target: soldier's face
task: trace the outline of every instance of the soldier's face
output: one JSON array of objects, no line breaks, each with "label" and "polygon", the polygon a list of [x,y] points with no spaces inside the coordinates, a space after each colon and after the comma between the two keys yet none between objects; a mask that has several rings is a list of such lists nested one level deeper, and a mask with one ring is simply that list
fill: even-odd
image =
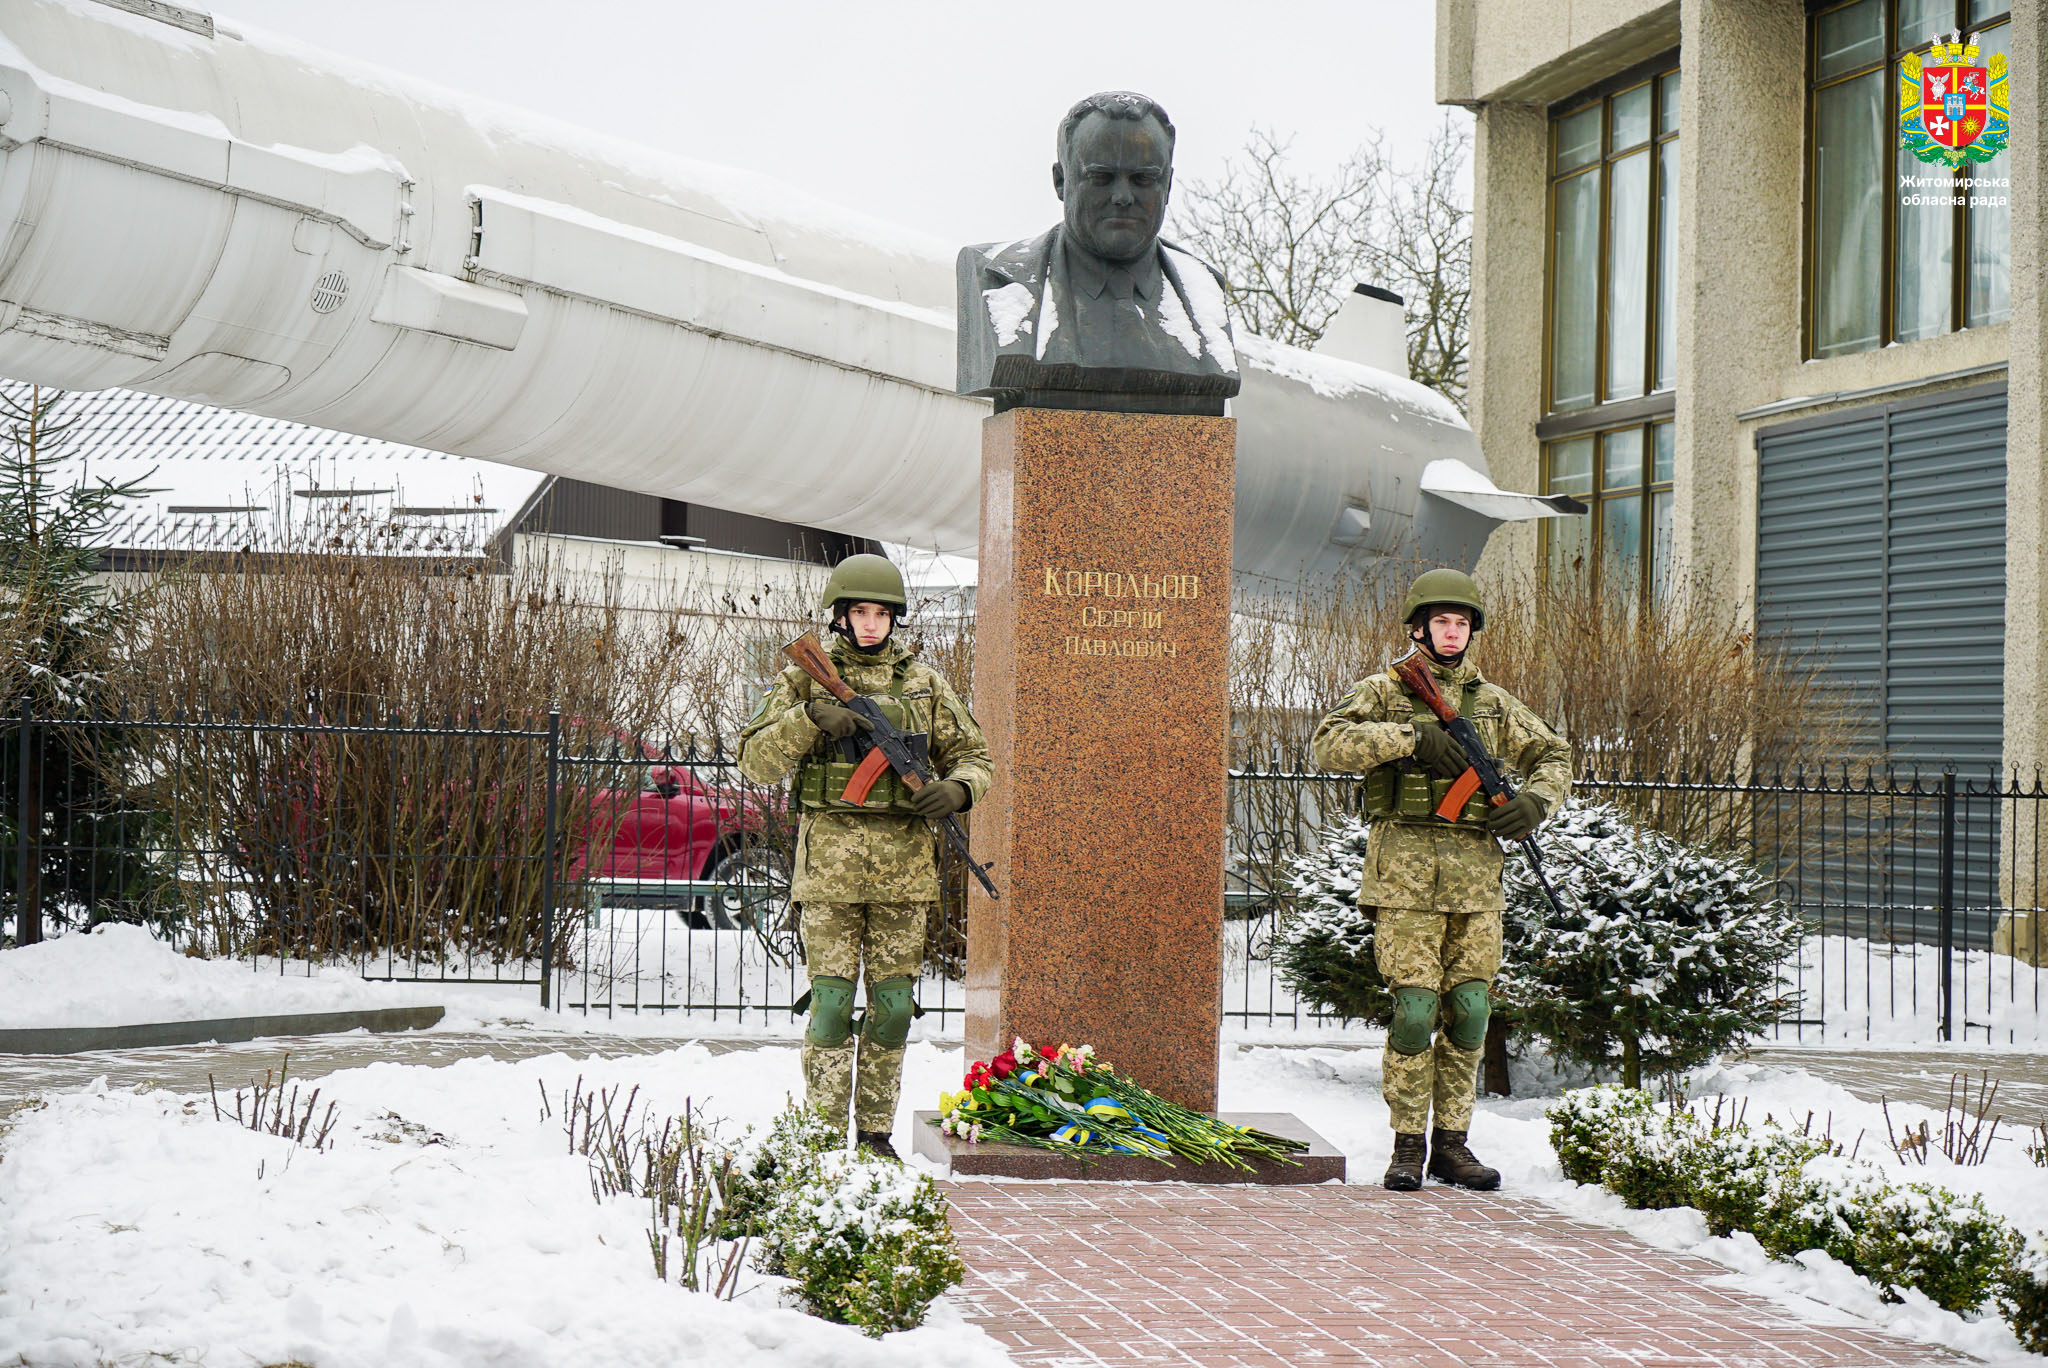
[{"label": "soldier's face", "polygon": [[1432,650],[1440,656],[1454,656],[1465,649],[1471,637],[1471,619],[1466,613],[1454,610],[1444,610],[1431,615],[1422,626],[1428,633]]},{"label": "soldier's face", "polygon": [[1170,150],[1164,130],[1154,117],[1134,121],[1091,112],[1076,128],[1064,161],[1054,167],[1055,189],[1064,203],[1066,229],[1086,250],[1112,262],[1132,262],[1151,249],[1163,225],[1171,180]]},{"label": "soldier's face", "polygon": [[858,644],[864,647],[871,646],[881,641],[888,635],[893,617],[891,609],[882,604],[867,602],[856,602],[848,607],[848,622]]}]

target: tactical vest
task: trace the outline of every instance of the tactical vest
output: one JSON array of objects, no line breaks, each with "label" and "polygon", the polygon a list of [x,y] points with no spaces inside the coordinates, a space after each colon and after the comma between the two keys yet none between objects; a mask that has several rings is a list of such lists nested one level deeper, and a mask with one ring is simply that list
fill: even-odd
[{"label": "tactical vest", "polygon": [[[1372,818],[1402,823],[1445,825],[1434,813],[1456,780],[1436,778],[1411,756],[1368,770],[1363,779],[1364,811]],[[1489,805],[1483,790],[1476,789],[1459,812],[1458,823],[1481,822]],[[1464,684],[1458,710],[1460,716],[1471,717],[1480,683],[1476,678]],[[1403,688],[1401,695],[1411,703],[1413,719],[1433,718],[1426,705]]]},{"label": "tactical vest", "polygon": [[[790,789],[801,811],[861,812],[894,815],[913,815],[910,792],[893,769],[886,769],[872,787],[865,803],[858,806],[842,802],[840,796],[860,763],[851,740],[841,743],[823,735],[802,759]],[[913,709],[904,697],[911,661],[906,658],[896,667],[886,693],[869,695],[892,724],[905,731],[914,753],[928,762],[928,736],[908,731],[915,721]]]}]

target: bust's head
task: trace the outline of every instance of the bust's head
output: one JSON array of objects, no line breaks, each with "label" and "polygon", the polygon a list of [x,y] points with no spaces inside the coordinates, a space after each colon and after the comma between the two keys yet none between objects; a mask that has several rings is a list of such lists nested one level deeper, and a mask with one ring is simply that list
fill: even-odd
[{"label": "bust's head", "polygon": [[1106,92],[1088,96],[1070,109],[1058,129],[1058,160],[1052,168],[1055,191],[1063,202],[1065,227],[1069,240],[1106,261],[1133,262],[1153,248],[1162,227],[1171,184],[1174,129],[1163,108],[1147,97],[1129,92]]}]

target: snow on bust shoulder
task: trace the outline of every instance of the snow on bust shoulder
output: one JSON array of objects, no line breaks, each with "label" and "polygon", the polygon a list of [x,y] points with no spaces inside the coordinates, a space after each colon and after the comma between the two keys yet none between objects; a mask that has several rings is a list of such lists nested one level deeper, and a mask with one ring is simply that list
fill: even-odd
[{"label": "snow on bust shoulder", "polygon": [[109,924],[0,952],[0,1029],[103,1027],[291,1013],[387,1008],[439,1000],[425,987],[367,983],[351,970],[316,974],[255,972],[247,960],[204,960],[187,957],[139,925]]},{"label": "snow on bust shoulder", "polygon": [[[1186,295],[1194,330],[1199,336],[1201,345],[1226,373],[1236,373],[1238,364],[1229,329],[1227,302],[1223,290],[1206,264],[1179,249],[1162,244],[1162,250],[1176,271]],[[1176,333],[1176,337],[1185,347],[1187,342]]]}]

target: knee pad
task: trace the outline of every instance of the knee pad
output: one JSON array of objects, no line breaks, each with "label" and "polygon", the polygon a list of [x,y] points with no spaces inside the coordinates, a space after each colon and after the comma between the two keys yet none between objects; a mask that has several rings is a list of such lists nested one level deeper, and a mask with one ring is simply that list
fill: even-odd
[{"label": "knee pad", "polygon": [[864,1029],[866,1036],[875,1043],[886,1046],[901,1046],[906,1042],[915,1011],[912,987],[913,980],[907,976],[887,979],[871,985]]},{"label": "knee pad", "polygon": [[850,979],[834,976],[822,976],[812,980],[810,1014],[805,1038],[809,1043],[823,1047],[836,1047],[844,1044],[851,1037],[854,1002],[854,983]]},{"label": "knee pad", "polygon": [[1435,1029],[1439,997],[1437,993],[1423,988],[1401,987],[1393,990],[1394,1008],[1388,1042],[1396,1052],[1407,1055],[1416,1055],[1430,1050]]},{"label": "knee pad", "polygon": [[1460,1049],[1470,1051],[1481,1047],[1485,1039],[1490,1009],[1488,981],[1475,979],[1456,984],[1446,996],[1445,1003],[1447,1020],[1446,1035]]}]

